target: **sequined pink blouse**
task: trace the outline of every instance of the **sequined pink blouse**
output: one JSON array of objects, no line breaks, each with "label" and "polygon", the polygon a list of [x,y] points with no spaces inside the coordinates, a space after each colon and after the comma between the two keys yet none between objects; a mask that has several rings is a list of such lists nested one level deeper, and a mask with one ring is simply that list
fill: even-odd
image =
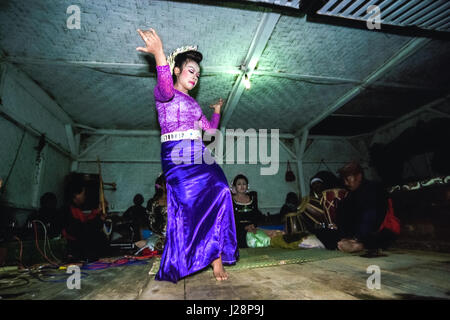
[{"label": "sequined pink blouse", "polygon": [[203,113],[201,108],[194,98],[186,94],[175,89],[173,85],[172,75],[168,64],[163,66],[156,66],[157,70],[157,84],[154,90],[154,95],[156,102],[156,107],[158,114],[158,118],[161,129],[161,134],[171,133],[177,131],[185,131],[191,129],[196,129],[195,124],[198,120],[200,127],[204,130],[217,129],[220,119],[220,114],[214,113],[209,122]]}]

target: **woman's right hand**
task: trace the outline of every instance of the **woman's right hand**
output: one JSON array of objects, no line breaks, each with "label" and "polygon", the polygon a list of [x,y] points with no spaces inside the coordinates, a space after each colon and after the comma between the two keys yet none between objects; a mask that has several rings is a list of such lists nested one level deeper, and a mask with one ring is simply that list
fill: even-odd
[{"label": "woman's right hand", "polygon": [[161,40],[154,29],[150,28],[149,30],[145,30],[143,31],[140,29],[136,30],[144,41],[146,46],[147,47],[137,47],[136,50],[141,52],[150,53],[154,55],[155,57],[159,55],[164,55],[163,49],[163,45]]}]

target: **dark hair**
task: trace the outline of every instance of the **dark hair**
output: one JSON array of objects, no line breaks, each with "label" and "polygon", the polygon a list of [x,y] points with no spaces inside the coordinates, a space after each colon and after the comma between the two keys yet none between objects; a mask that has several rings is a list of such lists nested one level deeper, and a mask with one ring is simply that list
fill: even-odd
[{"label": "dark hair", "polygon": [[136,205],[142,205],[142,204],[144,201],[143,195],[141,194],[137,194],[134,196],[133,203]]},{"label": "dark hair", "polygon": [[234,179],[233,182],[233,186],[236,186],[237,180],[242,179],[244,179],[248,185],[248,181],[247,177],[242,174],[238,174]]},{"label": "dark hair", "polygon": [[82,193],[85,188],[85,181],[84,181],[82,176],[77,174],[70,174],[66,177],[65,186],[65,201],[69,203],[71,203],[75,195]]},{"label": "dark hair", "polygon": [[310,181],[314,178],[319,178],[323,181],[322,184],[322,188],[323,190],[343,187],[341,181],[333,172],[325,170],[316,173]]},{"label": "dark hair", "polygon": [[[196,62],[198,65],[202,61],[203,57],[201,53],[197,51],[193,50],[190,50],[176,55],[174,63],[174,70],[176,66],[177,67],[182,71],[184,63],[191,60]],[[173,75],[174,79],[174,83],[175,83],[177,79],[176,80],[175,72]]]},{"label": "dark hair", "polygon": [[352,161],[340,169],[338,171],[340,178],[343,179],[347,178],[349,176],[355,176],[359,174],[363,174],[363,170],[360,164],[356,161]]},{"label": "dark hair", "polygon": [[40,204],[41,208],[46,208],[54,206],[56,206],[57,202],[57,198],[55,194],[51,192],[47,192],[41,196],[40,200]]},{"label": "dark hair", "polygon": [[292,192],[289,192],[286,197],[285,203],[294,204],[292,205],[298,206],[299,202],[299,199],[296,193]]},{"label": "dark hair", "polygon": [[165,178],[164,174],[162,174],[156,179],[155,184],[155,193],[152,199],[150,200],[153,202],[159,199],[164,193]]}]

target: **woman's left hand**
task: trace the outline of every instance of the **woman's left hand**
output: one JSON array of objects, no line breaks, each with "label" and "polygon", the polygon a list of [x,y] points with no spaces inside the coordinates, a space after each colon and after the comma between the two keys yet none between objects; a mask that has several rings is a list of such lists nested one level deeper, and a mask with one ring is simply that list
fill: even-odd
[{"label": "woman's left hand", "polygon": [[213,108],[215,112],[216,113],[220,113],[221,107],[223,106],[224,102],[225,101],[221,98],[220,97],[219,101],[214,104],[210,105],[210,108]]}]

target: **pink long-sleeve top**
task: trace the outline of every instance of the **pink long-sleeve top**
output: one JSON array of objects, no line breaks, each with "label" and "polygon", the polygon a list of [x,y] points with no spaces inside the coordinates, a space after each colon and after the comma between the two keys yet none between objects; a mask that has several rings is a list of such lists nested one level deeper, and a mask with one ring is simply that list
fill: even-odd
[{"label": "pink long-sleeve top", "polygon": [[169,65],[163,66],[156,66],[157,70],[157,84],[154,90],[154,97],[155,97],[159,123],[161,128],[161,134],[171,133],[177,131],[185,131],[191,129],[198,129],[194,124],[198,122],[202,130],[217,129],[220,119],[220,114],[214,113],[210,122],[204,115],[201,108],[194,98],[184,93],[174,89],[172,76]]}]

